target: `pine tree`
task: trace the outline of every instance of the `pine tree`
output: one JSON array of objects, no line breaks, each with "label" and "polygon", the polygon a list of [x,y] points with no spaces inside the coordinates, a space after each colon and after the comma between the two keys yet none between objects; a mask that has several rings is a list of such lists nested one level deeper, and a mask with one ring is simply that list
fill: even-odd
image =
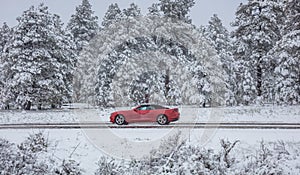
[{"label": "pine tree", "polygon": [[0,53],[3,53],[4,51],[5,46],[8,42],[10,40],[12,31],[7,24],[7,23],[4,22],[2,28],[0,28]]},{"label": "pine tree", "polygon": [[97,16],[94,16],[94,11],[92,11],[92,7],[88,0],[82,0],[82,4],[77,7],[76,6],[76,11],[74,15],[72,15],[70,20],[68,24],[67,25],[67,31],[68,31],[73,35],[77,48],[78,54],[82,49],[83,47],[87,45],[92,38],[96,35],[99,30],[99,27],[97,22],[98,18]]},{"label": "pine tree", "polygon": [[65,79],[67,79],[67,75],[70,71],[65,67],[72,66],[67,59],[72,59],[71,54],[69,54],[70,50],[67,49],[68,45],[66,37],[61,32],[62,25],[58,17],[48,12],[48,8],[42,4],[37,7],[38,8],[31,7],[23,13],[21,17],[18,18],[18,24],[15,28],[12,39],[8,46],[7,59],[7,64],[11,65],[10,72],[7,76],[6,82],[8,87],[6,91],[7,96],[5,97],[8,102],[14,103],[19,107],[29,110],[33,104],[39,108],[50,105],[53,107],[60,106],[64,101],[65,96],[67,96],[66,92],[68,89]]},{"label": "pine tree", "polygon": [[128,8],[123,10],[123,13],[127,18],[130,17],[134,18],[135,17],[141,16],[141,12],[140,8],[135,4],[133,3],[132,2]]},{"label": "pine tree", "polygon": [[56,57],[58,62],[62,65],[61,66],[58,71],[63,76],[63,80],[64,86],[62,86],[60,90],[62,93],[62,102],[64,103],[68,103],[73,101],[73,90],[74,74],[75,68],[77,61],[76,45],[72,37],[72,35],[63,29],[63,24],[59,16],[55,15],[53,16],[54,22],[54,23],[57,35],[56,47],[54,51],[54,57]]},{"label": "pine tree", "polygon": [[[239,80],[241,88],[245,77],[249,72],[254,82],[247,82],[256,87],[256,89],[254,93],[245,92],[240,89],[241,94],[246,93],[253,97],[247,99],[256,99],[260,101],[264,98],[264,100],[269,100],[270,96],[269,93],[269,84],[272,72],[274,69],[274,65],[272,65],[273,60],[265,59],[264,58],[267,54],[274,46],[277,41],[281,39],[281,32],[283,16],[283,11],[281,1],[266,0],[250,0],[245,4],[241,4],[238,8],[235,21],[232,26],[237,27],[233,33],[235,44],[235,59],[243,61],[239,62],[244,62],[242,68],[247,70],[243,70]],[[252,103],[255,101],[244,101],[244,103]]]},{"label": "pine tree", "polygon": [[159,5],[158,3],[154,3],[153,5],[152,3],[152,6],[148,8],[149,14],[150,15],[156,16],[160,16]]},{"label": "pine tree", "polygon": [[188,23],[190,23],[192,22],[188,15],[189,11],[190,13],[190,8],[191,8],[195,5],[195,1],[193,0],[159,0],[159,2],[158,4],[160,8],[160,10],[163,14],[165,16],[171,18],[175,20],[182,20]]},{"label": "pine tree", "polygon": [[300,102],[300,49],[299,41],[300,39],[300,2],[296,0],[289,0],[285,9],[286,19],[287,17],[284,29],[284,34],[282,38],[270,52],[268,57],[272,57],[277,60],[276,63],[276,67],[274,71],[275,75],[274,83],[275,89],[275,99],[277,103],[282,104],[299,104]]},{"label": "pine tree", "polygon": [[[71,34],[70,37],[74,40],[76,47],[76,52],[77,56],[78,56],[84,47],[88,45],[92,38],[96,36],[97,32],[99,31],[98,18],[98,17],[94,15],[94,11],[92,11],[92,6],[89,2],[88,0],[82,0],[82,4],[77,7],[76,8],[76,13],[72,15],[70,20],[66,28],[67,33]],[[80,98],[81,94],[80,89],[82,88],[82,84],[79,79],[75,78],[74,81],[73,87],[74,91],[74,101],[78,101]],[[75,65],[77,68],[77,61],[79,60],[75,60]],[[75,72],[76,76],[79,77],[79,73]]]},{"label": "pine tree", "polygon": [[106,27],[115,22],[121,19],[122,17],[122,12],[119,7],[117,3],[113,4],[111,4],[108,8],[107,12],[106,12],[104,17],[103,19],[102,26],[105,27]]},{"label": "pine tree", "polygon": [[220,58],[225,75],[226,73],[225,79],[227,92],[226,93],[226,104],[228,105],[232,105],[236,104],[235,94],[236,86],[235,63],[232,54],[232,43],[229,34],[228,30],[223,26],[221,19],[220,20],[216,14],[214,14],[211,18],[209,22],[209,24],[205,30],[205,36],[208,40],[211,45],[213,46]]},{"label": "pine tree", "polygon": [[3,103],[4,99],[4,90],[6,87],[5,88],[6,75],[8,75],[9,68],[7,62],[6,64],[6,59],[5,57],[6,53],[5,48],[12,36],[12,31],[6,23],[4,23],[2,27],[1,29],[0,27],[0,109],[4,107],[8,108],[6,107],[9,107]]}]

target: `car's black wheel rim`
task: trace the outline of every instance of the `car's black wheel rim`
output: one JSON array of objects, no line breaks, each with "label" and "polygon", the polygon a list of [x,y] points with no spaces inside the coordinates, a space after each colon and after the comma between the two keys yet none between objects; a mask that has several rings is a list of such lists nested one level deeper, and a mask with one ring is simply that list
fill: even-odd
[{"label": "car's black wheel rim", "polygon": [[125,123],[125,119],[123,115],[117,115],[115,119],[115,123],[118,125],[123,125]]},{"label": "car's black wheel rim", "polygon": [[167,124],[168,122],[168,120],[166,116],[164,115],[159,115],[157,118],[157,120],[158,124],[163,125]]}]

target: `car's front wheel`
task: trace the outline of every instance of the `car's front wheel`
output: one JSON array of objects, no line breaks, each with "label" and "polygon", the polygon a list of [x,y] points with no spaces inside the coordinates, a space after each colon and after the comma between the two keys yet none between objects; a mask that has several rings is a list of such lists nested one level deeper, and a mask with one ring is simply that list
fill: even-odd
[{"label": "car's front wheel", "polygon": [[122,125],[126,123],[125,118],[123,115],[119,114],[115,117],[115,123],[118,125]]},{"label": "car's front wheel", "polygon": [[168,120],[167,116],[162,114],[158,116],[157,119],[157,123],[161,125],[165,125],[169,123]]}]

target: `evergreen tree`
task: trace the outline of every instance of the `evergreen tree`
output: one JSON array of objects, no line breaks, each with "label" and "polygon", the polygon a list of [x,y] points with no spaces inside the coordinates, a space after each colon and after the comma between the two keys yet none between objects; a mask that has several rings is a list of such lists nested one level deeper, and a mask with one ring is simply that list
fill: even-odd
[{"label": "evergreen tree", "polygon": [[209,43],[213,46],[220,58],[225,75],[226,73],[225,79],[227,92],[226,93],[226,101],[227,105],[232,105],[236,104],[236,100],[234,94],[236,94],[235,89],[236,91],[236,82],[235,67],[236,67],[232,54],[232,43],[229,34],[228,30],[223,26],[221,19],[220,20],[216,14],[214,14],[211,18],[209,22],[209,24],[205,30],[204,34],[207,39],[208,39]]},{"label": "evergreen tree", "polygon": [[6,56],[7,62],[10,66],[10,72],[7,76],[6,81],[7,85],[5,101],[7,103],[11,102],[24,109],[29,110],[33,104],[40,108],[44,105],[50,105],[53,107],[60,106],[64,101],[68,87],[65,80],[69,71],[70,70],[65,67],[72,66],[67,59],[71,59],[69,54],[70,50],[67,49],[68,45],[66,37],[60,32],[62,25],[58,18],[59,17],[48,12],[48,8],[42,4],[37,7],[38,8],[31,7],[23,13],[21,17],[18,18],[18,24],[15,29],[11,41],[7,47],[8,51]]},{"label": "evergreen tree", "polygon": [[148,8],[149,12],[150,15],[159,16],[160,16],[159,5],[160,4],[155,3],[153,4],[152,5],[152,6]]},{"label": "evergreen tree", "polygon": [[68,24],[67,25],[67,29],[73,36],[77,47],[77,51],[80,52],[84,46],[86,46],[92,38],[96,35],[99,30],[99,27],[97,22],[98,18],[97,16],[94,16],[94,11],[92,11],[92,7],[88,0],[82,0],[82,4],[77,7],[76,6],[76,11],[74,15],[72,15],[70,20]]},{"label": "evergreen tree", "polygon": [[106,27],[115,22],[121,19],[122,17],[122,12],[119,7],[117,3],[113,4],[111,4],[108,8],[107,12],[106,12],[104,17],[103,19],[102,26],[105,27]]},{"label": "evergreen tree", "polygon": [[[188,13],[190,12],[190,8],[191,8],[194,6],[195,2],[194,0],[159,0],[159,1],[158,5],[160,10],[163,14],[164,16],[177,20],[182,20],[188,23],[191,23],[191,19],[189,18]],[[154,8],[150,8],[150,14],[151,12],[151,11],[155,10],[156,6],[156,4],[155,4],[151,7],[155,7]]]},{"label": "evergreen tree", "polygon": [[9,70],[7,66],[5,55],[6,55],[5,50],[6,50],[5,48],[12,36],[12,31],[6,23],[4,23],[2,27],[1,29],[0,27],[0,109],[6,106],[3,104],[4,90],[6,88],[5,85],[5,78],[8,73],[7,71]]},{"label": "evergreen tree", "polygon": [[[207,104],[216,99],[211,96],[213,86],[217,87],[214,90],[221,86],[212,85],[212,81],[216,81],[212,77],[220,73],[219,69],[213,70],[208,67],[217,68],[220,64],[215,62],[215,54],[207,44],[201,40],[202,36],[198,35],[198,31],[189,24],[184,23],[180,21],[181,25],[189,27],[181,30],[190,32],[188,37],[179,35],[183,32],[178,32],[178,36],[174,37],[165,31],[173,30],[172,26],[177,26],[178,24],[171,22],[165,24],[165,18],[150,19],[148,18],[140,18],[135,24],[130,26],[130,33],[127,26],[128,24],[126,20],[120,22],[118,26],[111,25],[106,29],[101,32],[103,37],[97,38],[99,44],[92,48],[86,55],[94,55],[90,59],[96,57],[100,61],[92,61],[97,67],[96,72],[91,71],[87,71],[85,77],[90,83],[91,92],[86,94],[92,94],[96,104],[101,106],[114,105],[120,106],[146,102],[152,102],[174,104],[188,104],[203,105]],[[181,43],[187,42],[183,39],[191,39],[196,36],[190,34],[193,32],[196,33],[199,40],[199,45],[193,44],[191,51]],[[160,30],[156,33],[152,32],[160,25]],[[208,51],[199,53],[200,49]],[[197,56],[191,53],[197,51]],[[138,37],[141,34],[146,37]],[[126,19],[130,21],[135,19]]]},{"label": "evergreen tree", "polygon": [[[82,4],[77,7],[76,6],[76,11],[74,15],[72,15],[66,29],[67,33],[71,34],[70,37],[72,37],[76,45],[76,54],[79,55],[79,54],[85,46],[87,46],[91,39],[96,36],[96,35],[99,30],[99,26],[97,21],[98,17],[94,15],[94,11],[92,11],[92,7],[88,0],[82,0]],[[73,87],[74,91],[74,101],[78,101],[81,93],[80,90],[82,86],[82,84],[78,78],[74,79]],[[77,68],[77,61],[79,60],[75,60],[75,65]],[[79,73],[76,72],[76,76],[79,77]]]},{"label": "evergreen tree", "polygon": [[140,8],[135,4],[133,3],[132,2],[128,8],[123,10],[123,14],[127,17],[136,17],[141,16],[141,12]]},{"label": "evergreen tree", "polygon": [[[277,41],[281,39],[281,33],[283,16],[282,1],[268,0],[250,0],[245,4],[240,4],[236,13],[236,18],[233,24],[236,28],[233,34],[235,42],[235,59],[241,60],[243,70],[238,81],[240,82],[240,95],[247,93],[252,97],[247,100],[253,99],[262,100],[269,100],[270,96],[269,91],[270,86],[269,84],[274,67],[272,64],[273,60],[265,59],[264,58],[267,54],[274,46]],[[243,86],[245,79],[243,79],[249,72],[254,82],[247,82],[251,86],[255,85],[256,89],[253,93],[245,92]],[[253,101],[247,101],[245,99],[241,102],[248,103],[253,103]]]},{"label": "evergreen tree", "polygon": [[62,86],[60,90],[62,93],[62,102],[67,103],[72,102],[73,92],[74,72],[77,61],[76,45],[73,39],[71,34],[67,31],[63,30],[63,24],[59,16],[55,15],[53,16],[54,22],[54,23],[57,35],[56,40],[57,38],[56,46],[55,50],[53,50],[54,54],[53,56],[57,58],[57,60],[61,65],[60,69],[59,70],[60,73],[63,77],[63,82],[65,86]]},{"label": "evergreen tree", "polygon": [[10,40],[12,31],[6,23],[4,21],[2,28],[0,28],[0,53],[3,53],[4,51],[5,46],[8,42]]},{"label": "evergreen tree", "polygon": [[299,104],[300,102],[300,49],[299,41],[300,39],[300,2],[296,0],[289,0],[285,9],[285,13],[287,18],[286,23],[284,29],[284,33],[283,37],[270,52],[268,57],[272,57],[277,60],[276,65],[275,72],[274,70],[275,76],[274,84],[275,88],[275,99],[277,103],[282,104]]}]

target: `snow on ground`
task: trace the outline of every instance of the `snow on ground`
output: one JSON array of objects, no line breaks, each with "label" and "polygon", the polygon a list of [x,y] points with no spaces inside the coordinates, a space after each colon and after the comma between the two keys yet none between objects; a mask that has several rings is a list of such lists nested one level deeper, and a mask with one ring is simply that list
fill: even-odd
[{"label": "snow on ground", "polygon": [[[300,122],[300,106],[282,106],[270,105],[268,106],[261,106],[239,107],[213,108],[198,108],[190,106],[180,106],[178,107],[181,114],[181,119],[177,122],[248,122],[292,122],[290,123]],[[64,108],[60,110],[52,110],[30,111],[0,111],[0,124],[17,123],[47,123],[54,122],[52,123],[61,122],[109,122],[109,117],[111,112],[117,110],[132,109],[129,107],[105,109],[97,109],[90,106],[80,104],[76,104],[71,106],[68,108]]]},{"label": "snow on ground", "polygon": [[[144,155],[148,155],[151,149],[158,147],[162,140],[167,138],[180,131],[183,138],[187,139],[190,144],[203,146],[207,148],[220,149],[220,139],[227,139],[231,141],[240,140],[240,148],[245,149],[250,149],[257,146],[262,140],[266,142],[280,140],[285,142],[300,143],[299,135],[300,131],[291,129],[287,130],[269,129],[190,129],[176,129],[172,128],[166,129],[108,129],[75,129],[71,130],[61,129],[48,129],[44,130],[32,129],[27,129],[13,130],[15,129],[0,130],[0,137],[16,143],[20,143],[30,134],[42,131],[49,139],[52,149],[56,150],[53,155],[59,159],[70,157],[78,161],[85,170],[85,174],[93,174],[97,168],[96,164],[101,156],[106,155],[122,159],[139,158]],[[300,106],[271,106],[232,107],[224,108],[197,108],[189,106],[178,106],[182,116],[178,122],[271,122],[283,122],[300,123]],[[108,122],[110,113],[115,110],[131,108],[103,109],[98,109],[82,105],[73,105],[70,110],[70,107],[59,110],[27,111],[0,111],[0,123],[38,123],[75,122]]]},{"label": "snow on ground", "polygon": [[[59,159],[63,159],[69,157],[79,162],[81,166],[85,170],[85,174],[93,174],[97,168],[96,164],[100,157],[104,155],[112,156],[115,158],[127,158],[128,152],[134,151],[134,158],[149,154],[149,148],[155,148],[155,141],[158,141],[162,133],[170,132],[174,134],[177,130],[170,131],[167,129],[114,129],[113,133],[117,135],[116,139],[119,141],[119,145],[116,145],[117,142],[113,141],[110,135],[104,136],[105,130],[100,129],[87,131],[78,129],[74,130],[55,129],[47,130],[28,130],[0,130],[0,136],[15,143],[20,143],[30,134],[42,131],[48,138],[50,142],[50,149],[55,150],[54,156]],[[231,141],[240,140],[239,148],[250,149],[258,145],[262,140],[266,142],[279,140],[284,142],[299,143],[299,130],[275,130],[277,129],[259,130],[248,129],[242,130],[234,130],[220,129],[214,130],[212,135],[210,137],[203,140],[207,131],[206,129],[195,129],[190,131],[190,135],[185,135],[190,144],[201,145],[207,148],[218,149],[220,148],[220,139],[227,139]],[[96,132],[99,134],[91,135],[87,132]],[[117,151],[119,155],[115,155]]]}]

